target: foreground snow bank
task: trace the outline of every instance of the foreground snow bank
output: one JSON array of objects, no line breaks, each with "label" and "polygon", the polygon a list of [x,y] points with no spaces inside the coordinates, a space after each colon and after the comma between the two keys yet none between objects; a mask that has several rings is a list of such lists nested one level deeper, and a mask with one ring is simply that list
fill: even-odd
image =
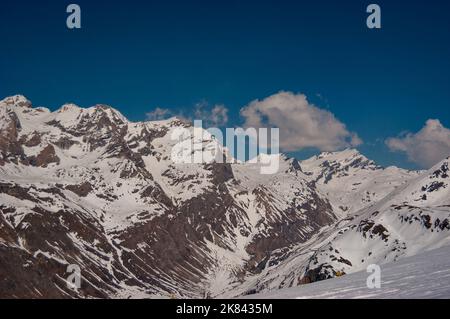
[{"label": "foreground snow bank", "polygon": [[366,298],[450,298],[450,245],[442,248],[427,252],[395,262],[387,264],[381,266],[381,289],[368,289],[366,283],[367,279],[370,274],[364,271],[340,277],[293,288],[284,289],[263,294],[258,294],[247,296],[245,298],[290,299],[320,298],[343,299]]}]

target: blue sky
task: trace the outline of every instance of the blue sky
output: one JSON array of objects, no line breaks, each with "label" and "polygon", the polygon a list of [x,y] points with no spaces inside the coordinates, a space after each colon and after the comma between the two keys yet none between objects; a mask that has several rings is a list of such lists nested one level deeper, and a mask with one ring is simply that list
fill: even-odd
[{"label": "blue sky", "polygon": [[[352,132],[356,132],[364,142],[358,149],[382,165],[397,165],[408,168],[419,167],[403,153],[390,151],[383,141],[405,131],[418,132],[428,119],[439,119],[443,126],[450,127],[450,20],[448,16],[450,5],[449,1],[376,1],[382,8],[382,30],[370,30],[365,26],[367,1],[137,1],[81,1],[7,1],[0,2],[0,97],[21,93],[36,104],[56,109],[65,102],[73,102],[85,107],[100,103],[113,105],[132,121],[144,120],[147,113],[158,107],[191,113],[197,103],[206,101],[210,105],[223,104],[229,109],[229,126],[241,125],[243,121],[238,111],[256,99],[262,99],[282,91],[305,94],[310,102],[329,111]],[[80,4],[82,11],[82,30],[66,29],[66,6],[73,2]],[[300,157],[312,154],[315,150],[308,149],[292,153]]]}]

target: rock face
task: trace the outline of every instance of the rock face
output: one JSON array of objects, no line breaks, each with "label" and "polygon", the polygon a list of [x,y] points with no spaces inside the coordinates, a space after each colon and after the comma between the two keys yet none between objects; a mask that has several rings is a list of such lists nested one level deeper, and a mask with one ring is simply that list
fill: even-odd
[{"label": "rock face", "polygon": [[[410,172],[395,168],[383,169],[353,150],[324,154],[302,162],[280,155],[280,169],[276,175],[260,175],[260,164],[221,164],[214,161],[208,164],[177,164],[170,159],[176,142],[171,139],[173,132],[181,127],[193,131],[191,126],[175,118],[166,121],[132,123],[111,107],[99,105],[86,109],[68,103],[54,113],[45,108],[34,108],[25,97],[16,96],[0,101],[0,298],[63,298],[192,297],[198,298],[235,296],[311,282],[360,269],[368,262],[399,258],[414,247],[414,251],[443,243],[449,232],[448,159],[428,172]],[[81,287],[76,290],[66,284],[74,264],[81,269]],[[206,148],[215,147],[222,156],[229,156],[206,131],[201,141]],[[349,242],[361,243],[357,257],[348,253]],[[407,241],[401,235],[406,229],[412,233]],[[184,143],[191,143],[194,136],[185,138]],[[426,244],[416,246],[417,237]]]}]

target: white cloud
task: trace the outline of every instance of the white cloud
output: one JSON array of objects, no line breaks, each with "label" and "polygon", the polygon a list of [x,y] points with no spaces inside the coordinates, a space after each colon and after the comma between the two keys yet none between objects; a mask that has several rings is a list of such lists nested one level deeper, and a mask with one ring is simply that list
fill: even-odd
[{"label": "white cloud", "polygon": [[157,108],[150,112],[146,113],[146,116],[149,121],[156,121],[163,120],[169,118],[173,116],[173,113],[168,109],[161,108],[157,107]]},{"label": "white cloud", "polygon": [[225,126],[228,122],[228,109],[223,105],[216,105],[211,108],[207,103],[203,102],[197,104],[195,109],[194,116],[194,120],[201,120],[204,122],[204,126],[211,127],[220,127]]},{"label": "white cloud", "polygon": [[193,111],[189,115],[185,115],[185,112],[181,110],[173,110],[165,108],[157,108],[146,114],[147,120],[151,121],[155,121],[167,119],[171,117],[177,117],[184,120],[193,122],[195,120],[203,120],[203,127],[220,127],[225,126],[228,122],[228,109],[223,105],[214,105],[212,108],[207,102],[202,102],[196,104]]},{"label": "white cloud", "polygon": [[282,91],[262,100],[255,100],[241,110],[241,114],[245,119],[244,127],[252,127],[256,128],[267,127],[278,127],[280,130],[280,146],[283,151],[296,151],[308,147],[313,147],[323,151],[332,151],[349,147],[354,147],[359,145],[363,142],[356,133],[348,131],[345,125],[337,119],[331,112],[319,108],[309,103],[305,95]]},{"label": "white cloud", "polygon": [[406,153],[409,160],[427,169],[450,155],[450,130],[444,127],[439,120],[429,119],[421,130],[416,133],[407,133],[395,138],[390,138],[386,140],[387,146],[393,151],[398,151]]}]

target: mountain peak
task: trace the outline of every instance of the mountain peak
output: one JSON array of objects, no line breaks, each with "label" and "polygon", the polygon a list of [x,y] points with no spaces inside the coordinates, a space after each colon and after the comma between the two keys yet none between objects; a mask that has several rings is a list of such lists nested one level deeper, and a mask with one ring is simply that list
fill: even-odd
[{"label": "mountain peak", "polygon": [[185,119],[175,116],[167,119],[159,120],[154,120],[142,122],[143,124],[147,124],[152,126],[169,127],[181,127],[188,128],[194,126],[190,122]]},{"label": "mountain peak", "polygon": [[348,148],[341,151],[326,152],[322,152],[319,156],[320,157],[329,157],[329,156],[345,158],[343,157],[351,157],[363,155],[356,149],[354,149]]},{"label": "mountain peak", "polygon": [[308,161],[324,161],[341,162],[345,162],[352,161],[356,159],[359,159],[363,161],[369,161],[367,158],[356,149],[351,149],[349,148],[341,151],[327,152],[323,152],[318,155],[312,157],[312,158],[305,160]]},{"label": "mountain peak", "polygon": [[31,108],[32,106],[32,104],[25,96],[21,95],[15,95],[6,98],[1,101],[0,100],[0,105],[12,106],[21,107]]},{"label": "mountain peak", "polygon": [[94,106],[87,110],[93,112],[96,116],[99,114],[106,114],[107,117],[113,122],[121,124],[122,123],[126,123],[129,121],[128,120],[121,112],[114,108],[108,105],[102,104],[98,104]]},{"label": "mountain peak", "polygon": [[77,111],[81,109],[78,105],[71,103],[67,103],[63,105],[62,105],[60,109],[56,112],[61,113],[75,110]]}]

